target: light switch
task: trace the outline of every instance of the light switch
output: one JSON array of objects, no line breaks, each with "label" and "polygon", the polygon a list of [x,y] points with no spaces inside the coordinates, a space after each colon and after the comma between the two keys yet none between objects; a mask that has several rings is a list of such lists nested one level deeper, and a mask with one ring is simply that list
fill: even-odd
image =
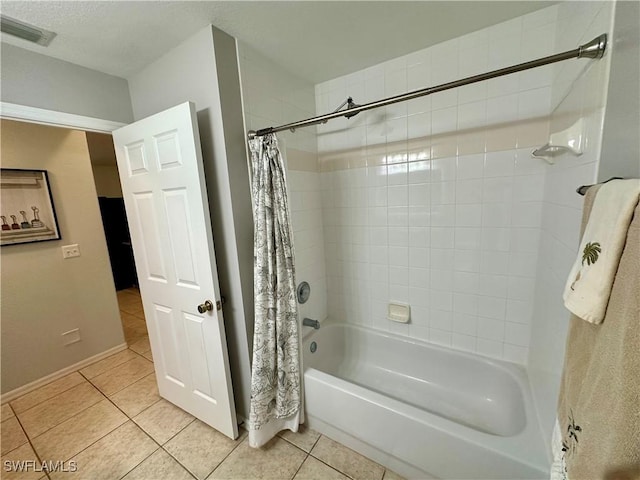
[{"label": "light switch", "polygon": [[73,245],[62,246],[61,249],[62,247],[63,258],[68,259],[68,258],[79,257],[80,255],[79,245],[77,244],[71,244]]}]

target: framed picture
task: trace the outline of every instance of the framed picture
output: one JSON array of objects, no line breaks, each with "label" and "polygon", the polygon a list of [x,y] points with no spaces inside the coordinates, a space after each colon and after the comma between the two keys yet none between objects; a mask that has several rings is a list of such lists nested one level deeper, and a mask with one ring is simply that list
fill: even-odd
[{"label": "framed picture", "polygon": [[3,246],[53,240],[57,240],[61,238],[46,170],[33,170],[9,169],[1,168],[0,173],[0,245]]}]

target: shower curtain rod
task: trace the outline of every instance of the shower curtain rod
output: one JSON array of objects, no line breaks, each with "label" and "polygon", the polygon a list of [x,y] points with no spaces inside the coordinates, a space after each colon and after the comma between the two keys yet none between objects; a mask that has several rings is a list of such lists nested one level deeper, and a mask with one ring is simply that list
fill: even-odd
[{"label": "shower curtain rod", "polygon": [[607,35],[603,34],[575,49],[523,63],[450,82],[435,86],[417,90],[361,105],[357,105],[350,100],[346,109],[275,127],[270,127],[248,132],[249,139],[285,130],[295,131],[296,128],[324,123],[331,119],[341,117],[351,118],[360,112],[417,98],[474,83],[514,73],[566,60],[574,58],[602,58],[606,49]]}]

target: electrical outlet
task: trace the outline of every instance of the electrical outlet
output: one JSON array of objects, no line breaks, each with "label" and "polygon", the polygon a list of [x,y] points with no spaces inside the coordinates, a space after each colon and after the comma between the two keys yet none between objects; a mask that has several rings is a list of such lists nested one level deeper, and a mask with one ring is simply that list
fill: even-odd
[{"label": "electrical outlet", "polygon": [[78,328],[62,333],[61,335],[63,338],[64,345],[68,345],[82,341],[81,340],[80,333]]},{"label": "electrical outlet", "polygon": [[69,258],[78,257],[80,256],[80,252],[79,245],[77,244],[71,244],[73,245],[62,246],[61,249],[62,247],[63,258],[67,259]]}]

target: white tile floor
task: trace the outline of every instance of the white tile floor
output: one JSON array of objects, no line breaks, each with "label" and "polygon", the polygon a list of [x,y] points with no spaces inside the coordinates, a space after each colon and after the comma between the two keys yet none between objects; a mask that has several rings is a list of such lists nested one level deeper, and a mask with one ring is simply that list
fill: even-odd
[{"label": "white tile floor", "polygon": [[[2,406],[1,438],[2,479],[84,479],[91,480],[106,479],[147,480],[172,479],[272,479],[323,480],[327,479],[380,480],[395,480],[401,478],[392,472],[336,442],[311,430],[304,429],[299,433],[283,432],[261,449],[253,449],[248,446],[245,432],[234,442],[159,396],[139,296],[134,290],[118,294],[123,310],[123,320],[129,348],[42,387]],[[28,471],[10,471],[11,461],[33,460]],[[42,462],[64,461],[57,466],[76,471],[43,471]]]}]

